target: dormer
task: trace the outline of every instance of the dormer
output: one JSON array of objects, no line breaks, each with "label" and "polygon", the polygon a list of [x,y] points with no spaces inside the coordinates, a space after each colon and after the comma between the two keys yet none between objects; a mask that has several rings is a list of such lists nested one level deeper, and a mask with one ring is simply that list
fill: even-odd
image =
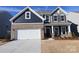
[{"label": "dormer", "polygon": [[53,11],[52,10],[51,17],[52,22],[65,22],[66,20],[66,16],[67,12],[65,12],[62,8],[58,7]]}]

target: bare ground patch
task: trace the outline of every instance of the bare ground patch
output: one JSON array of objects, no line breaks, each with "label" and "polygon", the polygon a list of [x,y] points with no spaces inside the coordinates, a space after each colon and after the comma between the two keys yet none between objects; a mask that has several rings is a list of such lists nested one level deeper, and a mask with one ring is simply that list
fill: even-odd
[{"label": "bare ground patch", "polygon": [[9,42],[7,39],[0,39],[0,46]]},{"label": "bare ground patch", "polygon": [[45,53],[64,53],[71,52],[69,53],[75,52],[79,52],[79,40],[42,40],[41,44],[42,52]]}]

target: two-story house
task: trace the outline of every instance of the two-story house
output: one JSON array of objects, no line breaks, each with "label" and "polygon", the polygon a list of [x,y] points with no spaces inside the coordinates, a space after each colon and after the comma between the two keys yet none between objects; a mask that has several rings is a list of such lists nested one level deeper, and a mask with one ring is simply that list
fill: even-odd
[{"label": "two-story house", "polygon": [[[67,16],[67,12],[62,9],[63,8],[58,7],[54,10],[52,12],[48,11],[37,11],[37,12],[30,8],[31,7],[27,7],[25,8],[15,16],[12,18],[11,18],[10,22],[11,20],[11,39],[39,39],[50,38],[59,36],[64,37],[71,37],[72,35],[71,31],[72,32],[71,27],[72,29],[74,28],[70,26],[72,25],[72,22],[68,20],[69,19],[65,16]],[[74,30],[73,32],[75,32]]]}]

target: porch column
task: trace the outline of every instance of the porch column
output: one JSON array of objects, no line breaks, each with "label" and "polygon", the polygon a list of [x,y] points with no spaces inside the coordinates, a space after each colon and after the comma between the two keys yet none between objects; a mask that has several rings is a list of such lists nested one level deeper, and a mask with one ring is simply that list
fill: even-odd
[{"label": "porch column", "polygon": [[61,37],[64,37],[64,35],[62,31],[63,31],[63,27],[61,25]]},{"label": "porch column", "polygon": [[52,38],[54,37],[54,30],[53,29],[54,29],[52,25]]},{"label": "porch column", "polygon": [[70,27],[69,25],[68,28],[68,32],[71,32]]},{"label": "porch column", "polygon": [[68,36],[71,37],[71,29],[69,24],[68,29]]}]

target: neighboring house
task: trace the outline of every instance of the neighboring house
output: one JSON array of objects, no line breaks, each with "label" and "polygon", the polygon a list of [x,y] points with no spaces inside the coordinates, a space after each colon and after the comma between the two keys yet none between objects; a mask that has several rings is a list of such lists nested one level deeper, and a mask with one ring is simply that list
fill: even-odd
[{"label": "neighboring house", "polygon": [[[53,11],[52,12],[44,11],[38,12],[40,11],[36,12],[29,7],[27,7],[25,8],[15,16],[14,17],[10,19],[11,23],[11,39],[41,39],[55,37],[59,36],[64,37],[71,37],[72,35],[72,31],[73,33],[77,32],[77,25],[71,22],[67,17],[67,15],[68,13],[62,9],[63,8],[58,7]],[[74,25],[76,28],[76,30],[74,30]],[[73,28],[73,32],[72,30]]]},{"label": "neighboring house", "polygon": [[12,16],[9,12],[5,11],[0,11],[0,38],[6,38],[4,37],[8,36],[8,33],[10,36],[11,25],[9,20],[11,20],[9,19],[13,17]]}]

